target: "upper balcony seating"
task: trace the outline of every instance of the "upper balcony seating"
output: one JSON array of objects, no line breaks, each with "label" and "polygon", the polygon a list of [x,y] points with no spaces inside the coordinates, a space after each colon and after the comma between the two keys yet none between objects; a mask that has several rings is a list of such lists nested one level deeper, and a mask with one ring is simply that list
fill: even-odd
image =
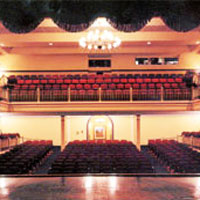
[{"label": "upper balcony seating", "polygon": [[200,153],[196,151],[193,150],[186,145],[173,140],[149,140],[149,147],[151,150],[157,157],[161,161],[167,166],[171,169],[170,170],[176,173],[199,173],[200,171]]},{"label": "upper balcony seating", "polygon": [[50,174],[80,173],[151,173],[153,172],[151,164],[143,154],[136,149],[135,145],[131,142],[124,140],[120,141],[116,140],[112,141],[112,140],[105,141],[101,140],[97,141],[80,141],[76,140],[76,141],[71,142],[66,146],[64,150],[57,158],[52,165],[51,169],[49,171]]},{"label": "upper balcony seating", "polygon": [[184,131],[184,133],[183,131],[181,135],[182,137],[182,141],[183,143],[197,147],[200,147],[200,131],[194,132],[195,131],[191,132],[188,132]]},{"label": "upper balcony seating", "polygon": [[51,149],[52,145],[52,141],[28,141],[24,143],[16,146],[8,152],[5,153],[0,155],[0,174],[27,174],[33,170],[47,155]]},{"label": "upper balcony seating", "polygon": [[16,145],[19,144],[20,141],[19,140],[20,136],[19,133],[4,133],[0,134],[0,150],[4,150]]},{"label": "upper balcony seating", "polygon": [[[189,87],[188,89],[184,80],[184,75],[180,74],[106,74],[102,75],[92,74],[79,74],[73,75],[67,74],[69,75],[33,75],[15,76],[13,75],[8,78],[8,82],[10,90],[10,101],[37,101],[37,88],[40,88],[40,101],[65,101],[69,100],[69,93],[68,88],[70,88],[70,101],[97,101],[99,98],[99,88],[101,88],[101,100],[107,101],[128,100],[132,99],[133,100],[159,100],[160,96],[161,88],[163,88],[163,96],[164,100],[191,100],[191,91]],[[130,88],[132,88],[132,97],[129,96],[131,95]]]}]

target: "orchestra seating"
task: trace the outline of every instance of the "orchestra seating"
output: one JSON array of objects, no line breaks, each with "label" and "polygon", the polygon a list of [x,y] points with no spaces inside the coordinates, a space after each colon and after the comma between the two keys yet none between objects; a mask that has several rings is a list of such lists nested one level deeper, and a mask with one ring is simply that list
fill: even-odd
[{"label": "orchestra seating", "polygon": [[0,134],[0,150],[4,150],[8,148],[12,147],[18,144],[19,144],[20,137],[19,133],[4,133]]},{"label": "orchestra seating", "polygon": [[133,101],[142,100],[161,100],[161,87],[163,90],[163,100],[191,100],[191,88],[187,87],[185,76],[181,74],[133,74],[135,73],[127,74],[107,73],[103,74],[88,73],[84,74],[46,75],[12,75],[8,77],[9,97],[10,101],[37,101],[38,92],[37,88],[39,88],[39,100],[42,101],[96,101],[100,98],[104,101],[126,101],[135,100]]},{"label": "orchestra seating", "polygon": [[184,144],[191,145],[195,147],[200,147],[200,133],[199,131],[197,132],[182,132],[181,137],[182,137],[182,141]]},{"label": "orchestra seating", "polygon": [[52,147],[52,141],[28,141],[26,142],[16,146],[12,149],[9,151],[5,153],[0,155],[0,174],[25,174],[29,173],[37,167],[43,159],[47,156],[50,151]]},{"label": "orchestra seating", "polygon": [[57,158],[52,165],[51,169],[49,170],[49,174],[54,174],[77,173],[152,173],[153,171],[150,161],[140,152],[138,151],[133,143],[124,140],[120,141],[116,140],[98,141],[87,141],[76,141],[70,142],[60,154]]},{"label": "orchestra seating", "polygon": [[200,171],[200,153],[190,148],[185,144],[172,140],[161,140],[157,139],[159,140],[149,140],[149,148],[160,161],[161,163],[167,167],[168,167],[169,171],[176,173],[199,173]]}]

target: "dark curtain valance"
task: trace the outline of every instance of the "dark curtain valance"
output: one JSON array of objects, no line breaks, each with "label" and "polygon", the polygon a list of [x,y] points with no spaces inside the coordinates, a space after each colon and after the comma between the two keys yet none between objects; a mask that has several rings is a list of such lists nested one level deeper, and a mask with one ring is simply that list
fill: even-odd
[{"label": "dark curtain valance", "polygon": [[73,32],[82,31],[89,27],[92,22],[99,16],[105,16],[112,25],[112,26],[120,31],[131,32],[140,30],[152,17],[159,16],[163,19],[167,26],[176,31],[185,32],[193,29],[200,25],[200,1],[196,0],[128,0],[130,1],[124,0],[80,0],[0,0],[0,20],[4,26],[12,32],[17,33],[26,33],[35,29],[45,17],[50,17],[60,27],[68,31]]}]

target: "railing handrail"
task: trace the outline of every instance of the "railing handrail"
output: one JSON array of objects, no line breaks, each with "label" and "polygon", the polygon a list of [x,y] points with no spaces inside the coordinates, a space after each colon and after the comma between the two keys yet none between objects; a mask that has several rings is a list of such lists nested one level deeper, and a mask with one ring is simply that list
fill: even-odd
[{"label": "railing handrail", "polygon": [[[174,93],[175,89],[171,89],[172,93],[166,93],[168,89],[162,88],[164,87],[151,89],[150,90],[146,89],[146,93],[141,93],[142,89],[135,89],[131,87],[125,90],[130,92],[115,93],[116,90],[108,89],[111,90],[111,93],[106,93],[106,90],[102,90],[101,86],[94,93],[95,97],[96,95],[95,101],[100,101],[98,102],[105,101],[130,101],[128,102],[139,101],[152,100],[156,101],[175,100],[194,100],[198,94],[197,95],[198,88],[189,88],[180,89],[181,93]],[[46,96],[51,99],[46,101],[57,101],[56,99],[59,95],[62,96],[62,101],[66,101],[70,102],[75,100],[70,99],[72,98],[71,88],[69,86],[65,94],[61,93],[62,89],[55,90],[53,89],[46,90],[42,90],[38,87],[33,94],[32,92],[31,95],[27,93],[27,95],[23,93],[21,94],[20,90],[19,89],[19,93],[12,93],[12,90],[6,89],[5,90],[5,98],[9,100],[10,101],[38,101],[36,102],[44,101],[43,97],[46,95]],[[18,100],[12,99],[13,95],[18,96],[16,97],[22,98],[22,100]],[[110,99],[105,99],[105,95],[109,96],[110,94]],[[49,93],[45,94],[44,91],[49,91]],[[54,94],[55,91],[59,91],[59,92]],[[196,92],[194,97],[194,90],[196,91]],[[37,96],[38,97],[35,96],[34,98],[35,92]],[[136,99],[133,97],[136,95]],[[89,98],[90,98],[91,93],[90,95],[89,93]],[[88,99],[89,102],[91,100],[90,99]],[[152,91],[153,89],[153,93],[151,93]],[[183,95],[183,99],[182,97],[181,95]],[[91,99],[92,100],[94,101],[94,99]],[[86,95],[88,95],[87,92]],[[8,94],[9,91],[9,96]]]}]

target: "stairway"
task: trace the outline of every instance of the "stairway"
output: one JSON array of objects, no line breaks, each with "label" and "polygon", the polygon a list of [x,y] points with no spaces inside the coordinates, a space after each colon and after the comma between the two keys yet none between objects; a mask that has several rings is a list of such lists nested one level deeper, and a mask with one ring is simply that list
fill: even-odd
[{"label": "stairway", "polygon": [[60,152],[60,146],[54,146],[52,149],[52,153],[44,162],[33,174],[48,174],[48,171],[54,161]]},{"label": "stairway", "polygon": [[141,152],[149,159],[153,167],[155,173],[169,173],[164,166],[162,166],[159,162],[153,155],[150,151],[148,146],[142,146],[141,148]]}]

